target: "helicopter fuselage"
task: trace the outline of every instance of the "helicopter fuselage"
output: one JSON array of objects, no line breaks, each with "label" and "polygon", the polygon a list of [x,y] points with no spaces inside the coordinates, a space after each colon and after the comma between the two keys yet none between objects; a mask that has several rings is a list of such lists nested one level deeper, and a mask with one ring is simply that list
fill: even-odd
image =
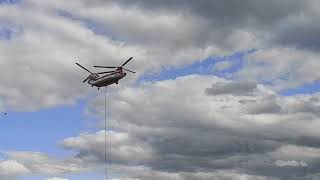
[{"label": "helicopter fuselage", "polygon": [[93,87],[94,86],[98,87],[98,89],[101,87],[108,86],[115,83],[118,84],[118,81],[127,75],[126,74],[125,72],[137,73],[133,71],[125,68],[123,67],[134,57],[130,57],[129,59],[124,62],[121,66],[93,66],[96,68],[110,68],[115,70],[100,72],[93,72],[88,69],[80,64],[78,63],[74,63],[89,73],[91,74],[85,78],[83,81],[83,83],[87,82],[89,84]]},{"label": "helicopter fuselage", "polygon": [[89,80],[88,83],[92,85],[92,86],[101,87],[110,85],[116,83],[118,83],[119,80],[126,76],[126,73],[122,72],[117,72],[117,73],[110,75],[103,76],[98,78]]}]

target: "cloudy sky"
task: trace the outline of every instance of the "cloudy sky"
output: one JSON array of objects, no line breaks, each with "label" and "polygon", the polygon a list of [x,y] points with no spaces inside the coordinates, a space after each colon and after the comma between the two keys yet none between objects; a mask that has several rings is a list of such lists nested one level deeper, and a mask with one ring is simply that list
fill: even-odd
[{"label": "cloudy sky", "polygon": [[[320,180],[320,48],[320,2],[316,0],[204,0],[200,1],[182,0],[20,0],[0,0],[0,68],[1,72],[0,97],[0,180],[83,180],[104,178],[104,134],[108,133],[108,173],[110,179],[125,180],[240,180]],[[107,112],[108,132],[103,131],[104,113],[104,90],[99,90],[81,82],[89,74],[75,65],[76,61],[94,71],[93,65],[119,65],[130,56],[135,57],[126,67],[138,72],[129,75],[118,84],[107,88]]]}]

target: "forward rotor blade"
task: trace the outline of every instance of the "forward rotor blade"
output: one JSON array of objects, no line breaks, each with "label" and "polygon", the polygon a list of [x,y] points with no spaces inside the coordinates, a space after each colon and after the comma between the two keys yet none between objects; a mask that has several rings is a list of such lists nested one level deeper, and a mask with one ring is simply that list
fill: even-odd
[{"label": "forward rotor blade", "polygon": [[123,68],[123,69],[132,73],[137,73],[128,69]]},{"label": "forward rotor blade", "polygon": [[133,57],[131,57],[124,63],[123,63],[121,67],[122,67],[128,63]]},{"label": "forward rotor blade", "polygon": [[89,76],[82,82],[84,83],[88,80],[90,76]]},{"label": "forward rotor blade", "polygon": [[76,64],[85,70],[92,74],[93,73],[78,63],[76,63]]},{"label": "forward rotor blade", "polygon": [[93,66],[96,68],[117,68],[119,67],[109,66]]},{"label": "forward rotor blade", "polygon": [[107,71],[105,72],[99,72],[95,74],[99,74],[112,73],[117,71]]}]

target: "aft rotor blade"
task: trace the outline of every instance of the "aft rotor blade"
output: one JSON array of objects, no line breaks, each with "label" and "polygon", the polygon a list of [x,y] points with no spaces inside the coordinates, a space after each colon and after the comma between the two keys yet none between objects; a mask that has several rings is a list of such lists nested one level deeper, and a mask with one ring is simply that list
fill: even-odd
[{"label": "aft rotor blade", "polygon": [[76,64],[85,70],[92,74],[93,73],[78,63],[76,63]]},{"label": "aft rotor blade", "polygon": [[105,72],[99,72],[95,74],[99,74],[112,73],[117,71],[107,71]]},{"label": "aft rotor blade", "polygon": [[117,68],[119,67],[109,66],[93,66],[96,68]]},{"label": "aft rotor blade", "polygon": [[132,73],[137,73],[128,69],[123,68],[123,69]]},{"label": "aft rotor blade", "polygon": [[131,57],[124,63],[123,63],[121,67],[122,67],[128,63],[133,57]]}]

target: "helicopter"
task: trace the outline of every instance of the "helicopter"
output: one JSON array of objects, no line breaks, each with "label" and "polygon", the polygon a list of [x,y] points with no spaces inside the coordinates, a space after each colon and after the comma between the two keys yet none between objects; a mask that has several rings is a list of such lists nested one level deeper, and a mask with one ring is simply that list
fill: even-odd
[{"label": "helicopter", "polygon": [[[137,73],[135,72],[130,70],[123,67],[134,57],[130,57],[129,59],[124,62],[121,66],[93,66],[96,68],[117,68],[114,70],[110,71],[100,72],[94,73],[90,71],[86,68],[78,63],[76,63],[76,64],[91,74],[87,77],[87,78],[83,80],[83,83],[88,82],[92,87],[95,86],[99,89],[102,87],[108,86],[115,83],[116,84],[118,84],[119,80],[126,76],[126,71],[133,73]],[[100,76],[101,74],[107,74],[101,77]]]}]

